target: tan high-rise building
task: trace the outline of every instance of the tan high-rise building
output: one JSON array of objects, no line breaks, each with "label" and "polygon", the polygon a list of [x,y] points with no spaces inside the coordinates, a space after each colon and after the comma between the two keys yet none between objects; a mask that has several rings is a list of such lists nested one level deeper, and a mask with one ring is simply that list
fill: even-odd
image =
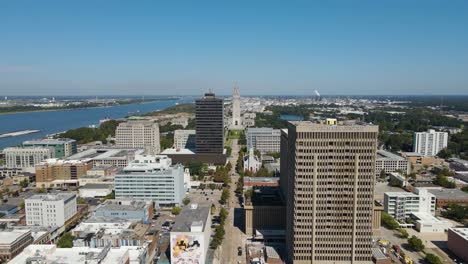
[{"label": "tan high-rise building", "polygon": [[131,120],[126,122],[120,123],[116,129],[115,142],[116,140],[116,146],[123,148],[138,148],[145,149],[146,154],[154,155],[160,153],[160,141],[159,124],[149,120]]},{"label": "tan high-rise building", "polygon": [[339,125],[335,122],[326,122],[322,125],[309,122],[289,122],[288,131],[282,130],[282,160],[282,174],[280,182],[282,191],[286,198],[287,211],[286,218],[286,241],[288,257],[287,263],[301,264],[320,263],[371,263],[372,250],[372,238],[373,200],[378,127],[369,125]]}]

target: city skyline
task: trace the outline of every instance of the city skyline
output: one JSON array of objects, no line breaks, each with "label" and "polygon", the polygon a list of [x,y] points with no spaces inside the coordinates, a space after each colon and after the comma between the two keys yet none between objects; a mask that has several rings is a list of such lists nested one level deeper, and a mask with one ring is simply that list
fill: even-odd
[{"label": "city skyline", "polygon": [[17,95],[76,95],[105,94],[122,95],[127,93],[170,95],[201,94],[211,88],[221,95],[230,94],[234,80],[238,81],[243,94],[299,95],[311,94],[315,89],[326,95],[353,94],[467,94],[468,44],[467,19],[468,3],[454,0],[448,4],[435,1],[395,2],[385,5],[369,1],[354,3],[290,3],[286,5],[269,2],[244,3],[188,2],[182,4],[145,2],[126,4],[91,3],[21,2],[2,2],[0,10],[0,23],[9,26],[0,28],[2,39],[0,46],[0,85],[2,96]]}]

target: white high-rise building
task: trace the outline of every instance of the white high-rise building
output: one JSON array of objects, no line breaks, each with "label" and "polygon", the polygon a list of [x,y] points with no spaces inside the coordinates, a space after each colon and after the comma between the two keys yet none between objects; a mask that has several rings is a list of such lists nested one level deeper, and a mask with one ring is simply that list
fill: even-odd
[{"label": "white high-rise building", "polygon": [[448,141],[448,132],[437,132],[434,130],[430,129],[426,132],[415,132],[413,140],[414,152],[418,153],[424,156],[435,156],[443,149],[447,147]]},{"label": "white high-rise building", "polygon": [[75,193],[57,193],[55,194],[42,194],[34,195],[26,199],[25,202],[26,224],[30,226],[52,226],[61,227],[71,218],[77,213],[77,198]]},{"label": "white high-rise building", "polygon": [[236,83],[233,90],[232,109],[232,122],[230,128],[233,129],[243,129],[241,116],[240,103],[240,95],[239,88]]},{"label": "white high-rise building", "polygon": [[4,149],[5,158],[6,162],[6,167],[11,168],[20,168],[27,172],[35,172],[35,165],[46,159],[55,158],[55,153],[53,148],[43,147],[11,147]]},{"label": "white high-rise building", "polygon": [[196,145],[196,131],[194,130],[175,130],[174,133],[174,148],[179,149],[195,149]]},{"label": "white high-rise building", "polygon": [[152,200],[158,205],[168,206],[177,204],[181,204],[187,190],[184,180],[184,167],[179,164],[171,166],[172,160],[164,155],[136,155],[135,160],[133,161],[119,173],[115,175],[115,193],[116,199],[125,199]]},{"label": "white high-rise building", "polygon": [[116,130],[116,146],[124,148],[138,148],[145,149],[146,153],[154,155],[160,153],[160,140],[159,127],[158,123],[152,121],[146,120],[132,120],[127,122],[121,123],[118,126]]}]

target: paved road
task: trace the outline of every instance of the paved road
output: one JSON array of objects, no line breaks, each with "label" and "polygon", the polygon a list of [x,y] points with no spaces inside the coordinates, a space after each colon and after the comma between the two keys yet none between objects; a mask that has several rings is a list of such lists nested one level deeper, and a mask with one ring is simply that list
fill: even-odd
[{"label": "paved road", "polygon": [[[245,237],[244,233],[240,230],[238,226],[234,226],[234,223],[238,223],[243,219],[239,219],[243,216],[239,213],[235,214],[235,210],[237,207],[237,212],[240,212],[241,207],[237,198],[235,195],[236,184],[239,179],[239,175],[235,171],[235,166],[237,162],[239,152],[238,139],[232,139],[231,142],[232,153],[229,160],[233,166],[231,172],[234,176],[231,177],[230,192],[230,198],[228,203],[229,207],[229,215],[225,227],[226,234],[222,246],[221,263],[238,263],[238,261],[245,264],[245,252],[244,248],[245,242]],[[238,253],[237,249],[240,245],[243,249],[243,255],[238,257]]]}]

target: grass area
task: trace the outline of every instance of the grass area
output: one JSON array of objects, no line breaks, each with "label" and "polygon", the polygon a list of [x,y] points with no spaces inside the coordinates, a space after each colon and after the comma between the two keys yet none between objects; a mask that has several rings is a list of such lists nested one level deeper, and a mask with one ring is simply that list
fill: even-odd
[{"label": "grass area", "polygon": [[244,131],[242,130],[229,130],[228,135],[228,139],[240,139],[241,137],[244,133]]}]

